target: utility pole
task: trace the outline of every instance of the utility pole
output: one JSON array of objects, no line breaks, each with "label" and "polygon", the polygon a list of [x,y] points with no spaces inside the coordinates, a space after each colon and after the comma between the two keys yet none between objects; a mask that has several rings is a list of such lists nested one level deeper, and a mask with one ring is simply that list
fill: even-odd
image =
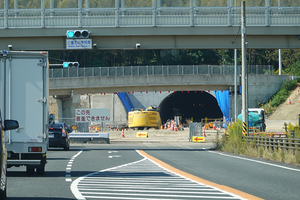
[{"label": "utility pole", "polygon": [[235,59],[234,64],[234,121],[237,121],[237,49],[234,49],[234,61]]},{"label": "utility pole", "polygon": [[242,1],[241,14],[242,28],[241,26],[242,34],[241,40],[242,48],[242,109],[243,125],[242,130],[243,128],[243,134],[245,135],[247,134],[248,136],[248,114],[247,95],[247,88],[248,78],[247,74],[246,57],[246,26],[245,7],[245,1]]}]

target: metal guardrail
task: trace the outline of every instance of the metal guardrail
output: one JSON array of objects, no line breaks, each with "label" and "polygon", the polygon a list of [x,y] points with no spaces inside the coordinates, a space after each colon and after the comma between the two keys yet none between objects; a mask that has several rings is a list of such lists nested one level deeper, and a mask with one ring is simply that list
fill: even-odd
[{"label": "metal guardrail", "polygon": [[[79,28],[96,27],[147,27],[190,26],[240,26],[241,12],[241,7],[227,6],[229,7],[147,7],[131,8],[127,7],[103,8],[69,8],[23,9],[0,9],[0,28],[56,28],[75,27]],[[247,7],[246,11],[247,21],[247,26],[298,26],[300,23],[300,7],[273,7],[267,5],[264,7]]]},{"label": "metal guardrail", "polygon": [[109,133],[98,133],[82,132],[73,132],[69,133],[69,138],[75,138],[73,139],[80,138],[109,138]]},{"label": "metal guardrail", "polygon": [[299,149],[300,147],[300,139],[289,138],[275,137],[265,137],[249,136],[245,136],[242,138],[246,139],[247,143],[250,143],[257,146],[261,146],[273,148],[294,149]]},{"label": "metal guardrail", "polygon": [[[190,75],[221,74],[226,75],[230,74],[234,74],[234,66],[228,65],[222,65],[218,66],[214,65],[178,65],[176,66],[136,66],[114,67],[103,67],[81,68],[73,68],[51,69],[49,71],[49,78],[63,78],[86,77],[98,77],[121,76],[132,76],[147,75],[145,76],[154,75]],[[249,65],[248,68],[248,74],[273,74],[273,66],[269,65]],[[237,66],[237,74],[241,74],[241,66]]]}]

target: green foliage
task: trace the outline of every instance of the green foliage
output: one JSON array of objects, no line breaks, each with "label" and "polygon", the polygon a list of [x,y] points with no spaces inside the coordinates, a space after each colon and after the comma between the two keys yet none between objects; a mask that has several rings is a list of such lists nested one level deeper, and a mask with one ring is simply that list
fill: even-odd
[{"label": "green foliage", "polygon": [[246,145],[245,141],[243,141],[242,136],[243,136],[242,131],[242,123],[239,119],[238,122],[235,122],[228,126],[228,136],[224,136],[222,141],[221,148],[222,150],[233,153],[237,154],[241,154],[245,151]]},{"label": "green foliage", "polygon": [[295,76],[300,76],[300,61],[297,61],[294,63],[286,70],[288,74]]},{"label": "green foliage", "polygon": [[264,108],[267,115],[271,114],[276,108],[277,107],[286,101],[286,100],[289,96],[291,92],[291,90],[295,89],[299,80],[298,79],[291,81],[292,80],[288,80],[284,81],[281,85],[281,88],[276,94],[272,96],[268,102],[261,105],[263,106],[260,107]]},{"label": "green foliage", "polygon": [[299,124],[293,125],[290,123],[289,124],[285,124],[286,127],[287,137],[289,137],[290,139],[291,135],[291,131],[294,131],[294,138],[299,139],[300,139],[300,128]]},{"label": "green foliage", "polygon": [[[217,150],[221,150],[226,152],[238,154],[246,156],[254,157],[286,163],[300,165],[300,152],[298,148],[291,150],[280,149],[264,147],[265,146],[257,146],[254,142],[248,143],[243,139],[242,135],[242,124],[240,120],[232,124],[228,128],[228,135],[224,135],[221,141],[218,136],[214,143]],[[295,130],[295,134],[297,131],[297,138],[300,134],[299,127],[290,124],[287,126],[289,130],[291,129]],[[265,137],[267,136],[262,136]]]}]

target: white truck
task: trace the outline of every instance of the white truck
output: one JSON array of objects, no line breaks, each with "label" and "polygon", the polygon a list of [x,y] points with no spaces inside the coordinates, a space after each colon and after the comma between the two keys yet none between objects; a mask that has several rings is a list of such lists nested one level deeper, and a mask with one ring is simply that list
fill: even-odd
[{"label": "white truck", "polygon": [[48,114],[49,110],[48,105],[48,95],[49,91],[48,84],[49,80],[48,73],[49,69],[48,58],[48,52],[26,51],[0,51],[0,84],[1,96],[6,98],[1,98],[0,102],[0,106],[2,113],[4,119],[13,119],[19,121],[19,128],[5,132],[5,141],[7,152],[7,168],[14,166],[26,166],[27,174],[31,175],[35,173],[35,169],[38,175],[43,175],[45,170],[46,158],[46,154],[48,147]]}]

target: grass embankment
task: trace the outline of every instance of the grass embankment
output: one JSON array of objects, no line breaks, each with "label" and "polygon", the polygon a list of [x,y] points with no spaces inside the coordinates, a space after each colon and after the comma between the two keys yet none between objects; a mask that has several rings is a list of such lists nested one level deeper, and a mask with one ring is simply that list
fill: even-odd
[{"label": "grass embankment", "polygon": [[[221,138],[217,138],[215,142],[216,148],[223,151],[246,156],[259,158],[286,163],[300,165],[300,152],[299,148],[288,150],[280,148],[270,148],[263,146],[258,146],[254,143],[248,143],[243,139],[242,126],[241,120],[237,122],[235,122],[228,127],[228,136]],[[291,91],[297,87],[300,79],[292,80],[288,80],[283,83],[279,92],[272,96],[268,102],[262,104],[261,107],[265,109],[267,115],[270,115],[280,104],[284,103],[291,93]],[[294,139],[295,138],[300,138],[300,129],[299,125],[285,124],[286,129],[287,137],[291,137],[290,131],[294,131],[295,135]]]},{"label": "grass embankment", "polygon": [[[216,149],[231,153],[252,157],[260,158],[279,162],[298,165],[300,164],[300,150],[299,148],[287,150],[283,148],[269,148],[265,146],[258,146],[254,143],[247,143],[243,138],[242,127],[242,123],[239,119],[239,121],[232,124],[228,126],[228,136],[220,137],[216,139],[215,143]],[[294,130],[295,134],[295,138],[300,138],[300,132],[299,127],[294,126],[290,124],[287,127],[288,133],[290,132],[289,130]],[[287,133],[287,137],[291,136]]]},{"label": "grass embankment", "polygon": [[266,115],[268,116],[273,113],[276,108],[280,105],[285,102],[290,95],[292,90],[293,90],[297,87],[299,82],[300,82],[300,80],[299,78],[292,81],[291,80],[287,80],[282,83],[281,86],[280,90],[270,98],[267,102],[263,102],[261,105],[259,102],[259,107],[264,108],[265,110]]}]

